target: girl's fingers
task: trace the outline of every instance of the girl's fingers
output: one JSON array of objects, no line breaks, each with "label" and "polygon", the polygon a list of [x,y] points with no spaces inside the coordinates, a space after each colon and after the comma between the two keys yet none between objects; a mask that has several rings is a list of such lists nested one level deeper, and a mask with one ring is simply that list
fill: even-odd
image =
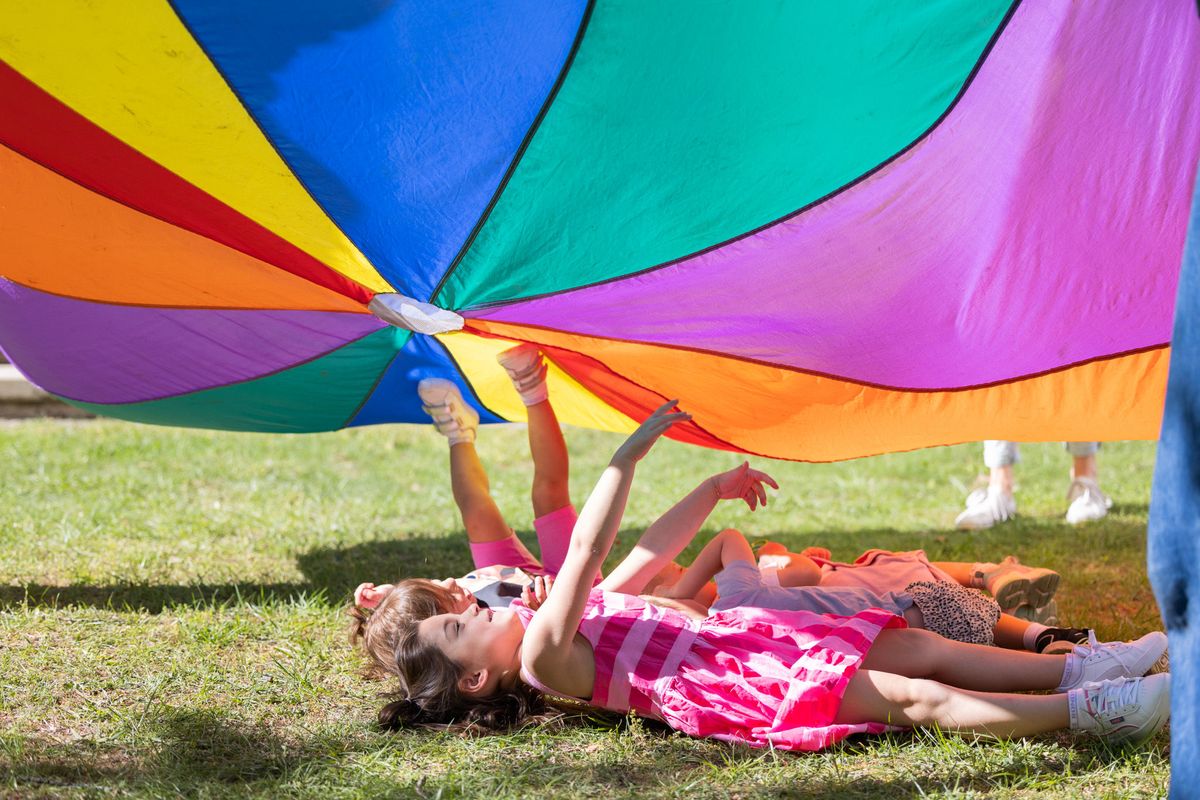
[{"label": "girl's fingers", "polygon": [[650,416],[652,417],[666,412],[677,405],[679,401],[678,399],[671,399],[666,402],[656,409]]},{"label": "girl's fingers", "polygon": [[767,473],[755,470],[754,472],[756,479],[769,485],[776,490],[780,489],[778,483]]}]

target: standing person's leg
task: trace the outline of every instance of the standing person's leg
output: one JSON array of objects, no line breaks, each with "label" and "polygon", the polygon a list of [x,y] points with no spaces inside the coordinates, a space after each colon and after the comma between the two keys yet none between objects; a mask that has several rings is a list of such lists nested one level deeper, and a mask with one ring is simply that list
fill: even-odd
[{"label": "standing person's leg", "polygon": [[1065,442],[1066,449],[1073,456],[1073,464],[1071,472],[1071,483],[1067,493],[1068,508],[1065,519],[1070,523],[1074,524],[1101,519],[1105,516],[1112,503],[1111,499],[1099,488],[1097,457],[1099,442]]},{"label": "standing person's leg", "polygon": [[474,563],[477,568],[498,565],[540,570],[540,563],[515,536],[490,494],[490,482],[475,447],[478,413],[466,403],[455,384],[444,379],[424,379],[417,387],[426,412],[433,418],[435,426],[449,441],[449,461],[452,493],[466,531]]},{"label": "standing person's leg", "polygon": [[968,496],[966,509],[957,516],[955,524],[960,529],[976,530],[989,528],[1010,518],[1017,511],[1013,494],[1014,482],[1013,467],[1020,460],[1017,443],[1003,440],[989,440],[984,442],[984,461],[989,470],[989,483],[986,489],[975,490]]}]

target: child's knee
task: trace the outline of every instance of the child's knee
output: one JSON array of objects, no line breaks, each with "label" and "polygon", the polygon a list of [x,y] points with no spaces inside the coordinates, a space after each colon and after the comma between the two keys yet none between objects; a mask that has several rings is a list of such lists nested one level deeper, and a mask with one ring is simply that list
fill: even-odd
[{"label": "child's knee", "polygon": [[918,724],[943,720],[946,716],[945,711],[952,698],[952,692],[948,687],[934,680],[915,678],[906,682],[904,696],[901,701],[904,705],[910,718]]},{"label": "child's knee", "polygon": [[939,654],[946,640],[936,634],[924,629],[913,628],[884,631],[879,636],[890,634],[889,638],[893,640],[894,645],[904,653],[905,665],[905,674],[913,678],[921,678],[933,676],[938,672]]}]

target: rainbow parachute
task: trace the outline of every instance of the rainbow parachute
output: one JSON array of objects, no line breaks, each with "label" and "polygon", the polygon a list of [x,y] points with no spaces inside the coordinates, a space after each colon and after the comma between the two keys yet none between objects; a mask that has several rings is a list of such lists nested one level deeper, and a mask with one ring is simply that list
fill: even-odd
[{"label": "rainbow parachute", "polygon": [[671,435],[696,444],[792,459],[826,460],[975,439],[1155,438],[1161,414],[1176,281],[1200,139],[1200,26],[1190,0],[1085,3],[981,0],[736,3],[552,0],[477,1],[5,0],[0,19],[0,346],[28,377],[52,393],[93,412],[151,423],[286,433],[423,420],[414,384],[426,375],[456,379],[490,421],[522,419],[524,411],[494,356],[515,341],[538,342],[552,360],[552,395],[564,422],[620,430],[672,396],[695,416]]}]

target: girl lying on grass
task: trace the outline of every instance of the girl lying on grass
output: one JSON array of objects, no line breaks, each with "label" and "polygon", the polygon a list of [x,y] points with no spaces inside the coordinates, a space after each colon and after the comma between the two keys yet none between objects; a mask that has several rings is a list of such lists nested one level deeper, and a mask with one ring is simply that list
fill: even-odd
[{"label": "girl lying on grass", "polygon": [[[809,568],[794,560],[774,575],[762,568],[763,552],[778,553],[782,548],[760,548],[758,562],[751,546],[739,530],[727,529],[714,536],[676,582],[656,589],[658,595],[687,602],[712,595],[707,611],[715,612],[743,606],[847,615],[875,607],[903,616],[910,627],[925,629],[956,641],[1051,653],[1071,652],[1077,643],[1092,649],[1099,645],[1092,629],[1054,628],[1001,613],[998,602],[969,587],[972,574],[961,569],[965,564],[927,562],[922,551],[899,553],[877,550],[869,551],[854,565],[842,565],[856,577],[827,586],[821,579],[822,571],[805,555],[787,554],[813,565]],[[1030,582],[1014,576],[1042,573],[1058,576],[1048,570],[1030,570],[1012,562],[993,566],[992,575]],[[1152,639],[1165,645],[1165,636],[1151,634]],[[828,550],[815,557],[828,562]],[[959,572],[961,583],[951,576]],[[989,573],[978,571],[974,574],[981,577]],[[1001,588],[992,594],[1004,596]]]},{"label": "girl lying on grass", "polygon": [[[472,606],[460,612],[426,615],[418,608],[407,618],[387,620],[395,629],[398,698],[380,712],[387,727],[410,725],[510,728],[541,707],[543,693],[574,698],[601,708],[654,717],[687,734],[789,749],[819,749],[853,733],[926,725],[1011,738],[1068,728],[1096,734],[1114,742],[1143,740],[1161,728],[1169,713],[1169,675],[1138,676],[1157,658],[1155,642],[1101,645],[1085,654],[1046,655],[953,642],[924,631],[906,629],[902,618],[877,608],[846,617],[752,608],[730,609],[700,620],[648,603],[635,596],[683,545],[681,541],[644,541],[594,589],[593,581],[616,536],[637,463],[669,426],[691,418],[668,403],[656,411],[619,447],[582,510],[554,586],[536,610],[516,601],[508,611]],[[1007,694],[1023,690],[1056,690],[1050,695]],[[394,591],[411,591],[402,583]]]},{"label": "girl lying on grass", "polygon": [[[466,576],[405,584],[419,591],[394,592],[394,584],[360,583],[349,611],[354,620],[350,638],[361,645],[371,659],[370,673],[380,676],[395,673],[393,630],[387,619],[411,616],[413,603],[424,608],[437,601],[444,610],[461,611],[473,605],[504,609],[517,598],[533,599],[535,592],[544,594],[548,581],[562,566],[577,517],[570,501],[568,453],[546,384],[547,368],[539,349],[526,343],[500,353],[497,360],[507,372],[527,411],[529,448],[534,470],[530,496],[541,560],[528,551],[509,526],[490,493],[487,474],[475,447],[479,413],[465,402],[457,386],[446,379],[426,379],[419,382],[418,393],[438,432],[448,439],[451,488],[466,534],[475,569]],[[766,503],[765,484],[778,488],[772,478],[747,466],[708,478],[653,523],[646,533],[647,540],[691,541],[720,499],[743,499],[752,510]],[[670,562],[647,582],[647,589],[682,573],[682,567]]]},{"label": "girl lying on grass", "polygon": [[[433,603],[433,593],[444,595],[442,608],[457,612],[477,603],[493,609],[507,607],[514,599],[545,591],[545,581],[556,574],[565,556],[576,514],[570,502],[568,452],[549,396],[544,359],[536,347],[525,343],[498,355],[527,411],[529,448],[534,467],[531,501],[541,560],[532,555],[514,534],[490,494],[487,473],[474,447],[479,416],[450,381],[429,378],[418,385],[423,406],[449,444],[451,488],[465,529],[475,569],[465,577],[434,580],[424,593],[393,593],[393,584],[361,583],[349,611],[356,621],[351,635],[371,655],[371,671],[380,676],[395,672],[393,629],[383,619],[410,615],[412,602]],[[908,610],[918,601],[930,611],[931,629],[959,640],[991,643],[993,627],[1002,646],[1040,651],[1052,642],[1076,643],[1087,638],[1087,630],[1050,628],[1000,616],[994,604],[974,592],[953,593],[949,586],[934,585],[911,593],[904,591],[914,581],[951,583],[977,580],[1008,604],[1028,603],[1054,592],[1058,574],[1013,564],[930,563],[923,553],[872,552],[871,563],[851,565],[819,564],[804,554],[788,554],[777,547],[784,565],[777,573],[786,586],[817,582],[848,591],[795,593],[796,599],[808,594],[809,605],[788,606],[823,613],[850,614],[874,606],[905,615],[911,627],[926,627],[919,609]],[[708,478],[653,524],[646,535],[652,540],[690,541],[721,499],[741,499],[753,510],[768,502],[764,486],[779,488],[771,477],[746,465]],[[668,559],[660,571],[649,579],[643,591],[661,597],[657,587],[677,581],[684,569]],[[714,584],[706,583],[686,606],[705,614],[716,598]],[[373,613],[377,624],[366,625]]]}]

